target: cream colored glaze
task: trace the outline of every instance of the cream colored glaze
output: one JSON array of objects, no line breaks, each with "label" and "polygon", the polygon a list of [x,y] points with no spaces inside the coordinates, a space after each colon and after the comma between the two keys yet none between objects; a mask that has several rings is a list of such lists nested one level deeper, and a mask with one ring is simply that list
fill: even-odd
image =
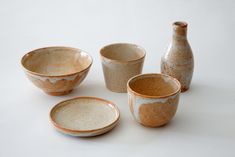
[{"label": "cream colored glaze", "polygon": [[81,76],[83,73],[78,74],[69,76],[59,77],[47,77],[43,76],[35,75],[28,73],[28,76],[29,74],[32,78],[41,80],[42,81],[47,81],[47,79],[50,83],[54,84],[58,81],[62,80],[73,81],[77,76]]},{"label": "cream colored glaze", "polygon": [[57,109],[54,116],[56,122],[61,126],[65,128],[76,130],[92,130],[101,128],[106,126],[110,124],[116,119],[117,115],[116,111],[114,110],[112,106],[108,105],[104,102],[91,99],[79,99],[70,102],[66,102],[60,105],[64,105]]},{"label": "cream colored glaze", "polygon": [[23,57],[21,62],[28,77],[34,84],[45,92],[51,95],[64,95],[70,92],[78,85],[83,81],[87,74],[89,70],[92,63],[92,58],[86,53],[81,50],[73,48],[65,47],[46,47],[48,48],[43,48],[32,51],[27,54]]},{"label": "cream colored glaze", "polygon": [[69,93],[78,85],[84,80],[89,70],[90,69],[87,69],[83,71],[78,73],[78,74],[76,73],[72,75],[57,77],[58,76],[53,77],[41,76],[37,75],[33,75],[30,73],[26,73],[29,79],[30,80],[32,81],[34,85],[38,87],[50,95],[64,95]]},{"label": "cream colored glaze", "polygon": [[[175,99],[178,95],[177,94],[166,98],[158,98],[160,99],[148,98],[142,97],[134,94],[128,93],[128,98],[129,96],[131,100],[132,98],[132,102],[136,105],[133,105],[133,115],[136,120],[141,123],[139,116],[139,109],[141,105],[146,104],[162,103],[165,103],[171,99]],[[174,105],[178,105],[176,104],[171,104]]]},{"label": "cream colored glaze", "polygon": [[[128,81],[128,101],[132,114],[136,121],[146,126],[154,127],[162,125],[167,123],[174,115],[177,109],[180,90],[180,83],[175,79],[169,76],[160,74],[142,74],[144,75],[139,75],[132,78]],[[142,106],[150,106],[150,109],[144,109],[141,114],[140,110]],[[145,121],[142,121],[141,118],[143,119],[144,116]]]},{"label": "cream colored glaze", "polygon": [[54,125],[55,125],[58,130],[64,133],[75,136],[79,136],[83,137],[94,136],[102,134],[112,129],[117,124],[119,117],[119,112],[117,108],[112,104],[105,100],[97,98],[89,97],[80,97],[73,99],[62,102],[55,106],[51,111],[50,116]]},{"label": "cream colored glaze", "polygon": [[103,70],[106,86],[109,90],[116,92],[126,92],[126,84],[129,79],[134,76],[141,73],[144,61],[145,55],[145,50],[137,45],[124,43],[120,43],[116,44],[113,44],[106,46],[100,50],[101,59],[102,63]]}]

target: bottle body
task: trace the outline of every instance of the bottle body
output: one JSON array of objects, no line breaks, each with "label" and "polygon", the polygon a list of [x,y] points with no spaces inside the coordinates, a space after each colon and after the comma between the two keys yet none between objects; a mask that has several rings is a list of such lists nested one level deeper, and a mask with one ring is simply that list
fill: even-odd
[{"label": "bottle body", "polygon": [[183,22],[176,22],[174,23],[173,24],[173,37],[171,42],[166,53],[162,56],[161,61],[161,73],[169,75],[177,79],[178,79],[181,84],[181,91],[183,92],[188,90],[190,86],[193,74],[194,64],[194,59],[192,51],[187,39],[187,23]]}]

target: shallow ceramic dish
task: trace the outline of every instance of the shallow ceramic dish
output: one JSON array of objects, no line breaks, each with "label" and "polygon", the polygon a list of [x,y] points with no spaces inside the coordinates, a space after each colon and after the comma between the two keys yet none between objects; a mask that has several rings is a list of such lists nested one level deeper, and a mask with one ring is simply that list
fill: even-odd
[{"label": "shallow ceramic dish", "polygon": [[35,85],[41,89],[48,94],[53,95],[62,95],[67,94],[70,92],[78,85],[83,81],[87,74],[92,64],[92,57],[85,52],[79,49],[67,47],[45,47],[47,48],[42,48],[34,50],[26,54],[22,58],[21,63],[27,76],[33,83]]},{"label": "shallow ceramic dish", "polygon": [[50,118],[52,122],[56,129],[63,133],[68,134],[73,136],[86,137],[94,136],[106,133],[116,126],[118,122],[120,115],[119,111],[116,105],[106,100],[94,97],[78,97],[73,99],[72,99],[61,102],[52,108],[50,114]]},{"label": "shallow ceramic dish", "polygon": [[176,79],[170,76],[162,74],[153,74],[149,73],[151,74],[146,74],[138,75],[130,79],[127,84],[128,94],[128,101],[130,108],[132,114],[136,121],[146,126],[153,127],[161,126],[167,123],[172,119],[176,112],[179,100],[181,87],[180,82]]}]

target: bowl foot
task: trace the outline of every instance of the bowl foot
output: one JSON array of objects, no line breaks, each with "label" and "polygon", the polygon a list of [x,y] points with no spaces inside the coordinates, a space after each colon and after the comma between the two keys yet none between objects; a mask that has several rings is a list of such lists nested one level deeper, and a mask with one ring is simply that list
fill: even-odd
[{"label": "bowl foot", "polygon": [[187,91],[189,88],[188,86],[187,88],[185,87],[180,89],[182,90],[181,91],[182,93]]},{"label": "bowl foot", "polygon": [[49,95],[56,96],[59,96],[68,94],[73,90],[67,90],[69,91],[56,92],[45,92]]}]

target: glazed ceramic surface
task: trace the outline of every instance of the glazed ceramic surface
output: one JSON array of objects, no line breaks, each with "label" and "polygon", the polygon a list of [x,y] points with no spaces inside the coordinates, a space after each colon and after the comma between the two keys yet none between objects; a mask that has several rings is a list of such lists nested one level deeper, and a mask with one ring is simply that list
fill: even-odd
[{"label": "glazed ceramic surface", "polygon": [[113,44],[103,47],[100,51],[104,76],[106,85],[106,87],[110,90],[114,92],[120,92],[122,93],[127,92],[126,85],[127,81],[132,77],[136,75],[141,73],[144,61],[145,55],[145,50],[139,46],[138,45],[123,43],[116,43],[118,44]]},{"label": "glazed ceramic surface", "polygon": [[50,117],[52,122],[57,129],[61,132],[67,134],[75,136],[86,137],[99,135],[107,132],[116,126],[120,116],[119,110],[118,110],[117,106],[110,102],[99,98],[91,97],[78,97],[73,99],[67,100],[60,103],[53,107],[50,113]]},{"label": "glazed ceramic surface", "polygon": [[181,91],[183,92],[189,89],[192,78],[194,66],[194,60],[192,51],[187,39],[187,23],[183,22],[176,22],[174,23],[173,24],[173,38],[168,50],[164,55],[161,60],[161,73],[166,74],[178,79],[180,81],[181,85]]},{"label": "glazed ceramic surface", "polygon": [[83,81],[87,74],[92,64],[92,58],[85,52],[81,50],[73,48],[65,47],[47,47],[32,51],[23,56],[21,62],[28,77],[34,84],[45,92],[51,95],[63,95],[68,93],[72,91],[75,86],[79,85]]},{"label": "glazed ceramic surface", "polygon": [[129,80],[127,85],[128,93],[128,101],[131,112],[136,121],[146,126],[153,127],[161,126],[169,122],[175,114],[177,109],[178,104],[180,95],[180,84],[178,80],[167,75],[161,74],[141,74],[143,75],[138,75],[134,77]]}]

